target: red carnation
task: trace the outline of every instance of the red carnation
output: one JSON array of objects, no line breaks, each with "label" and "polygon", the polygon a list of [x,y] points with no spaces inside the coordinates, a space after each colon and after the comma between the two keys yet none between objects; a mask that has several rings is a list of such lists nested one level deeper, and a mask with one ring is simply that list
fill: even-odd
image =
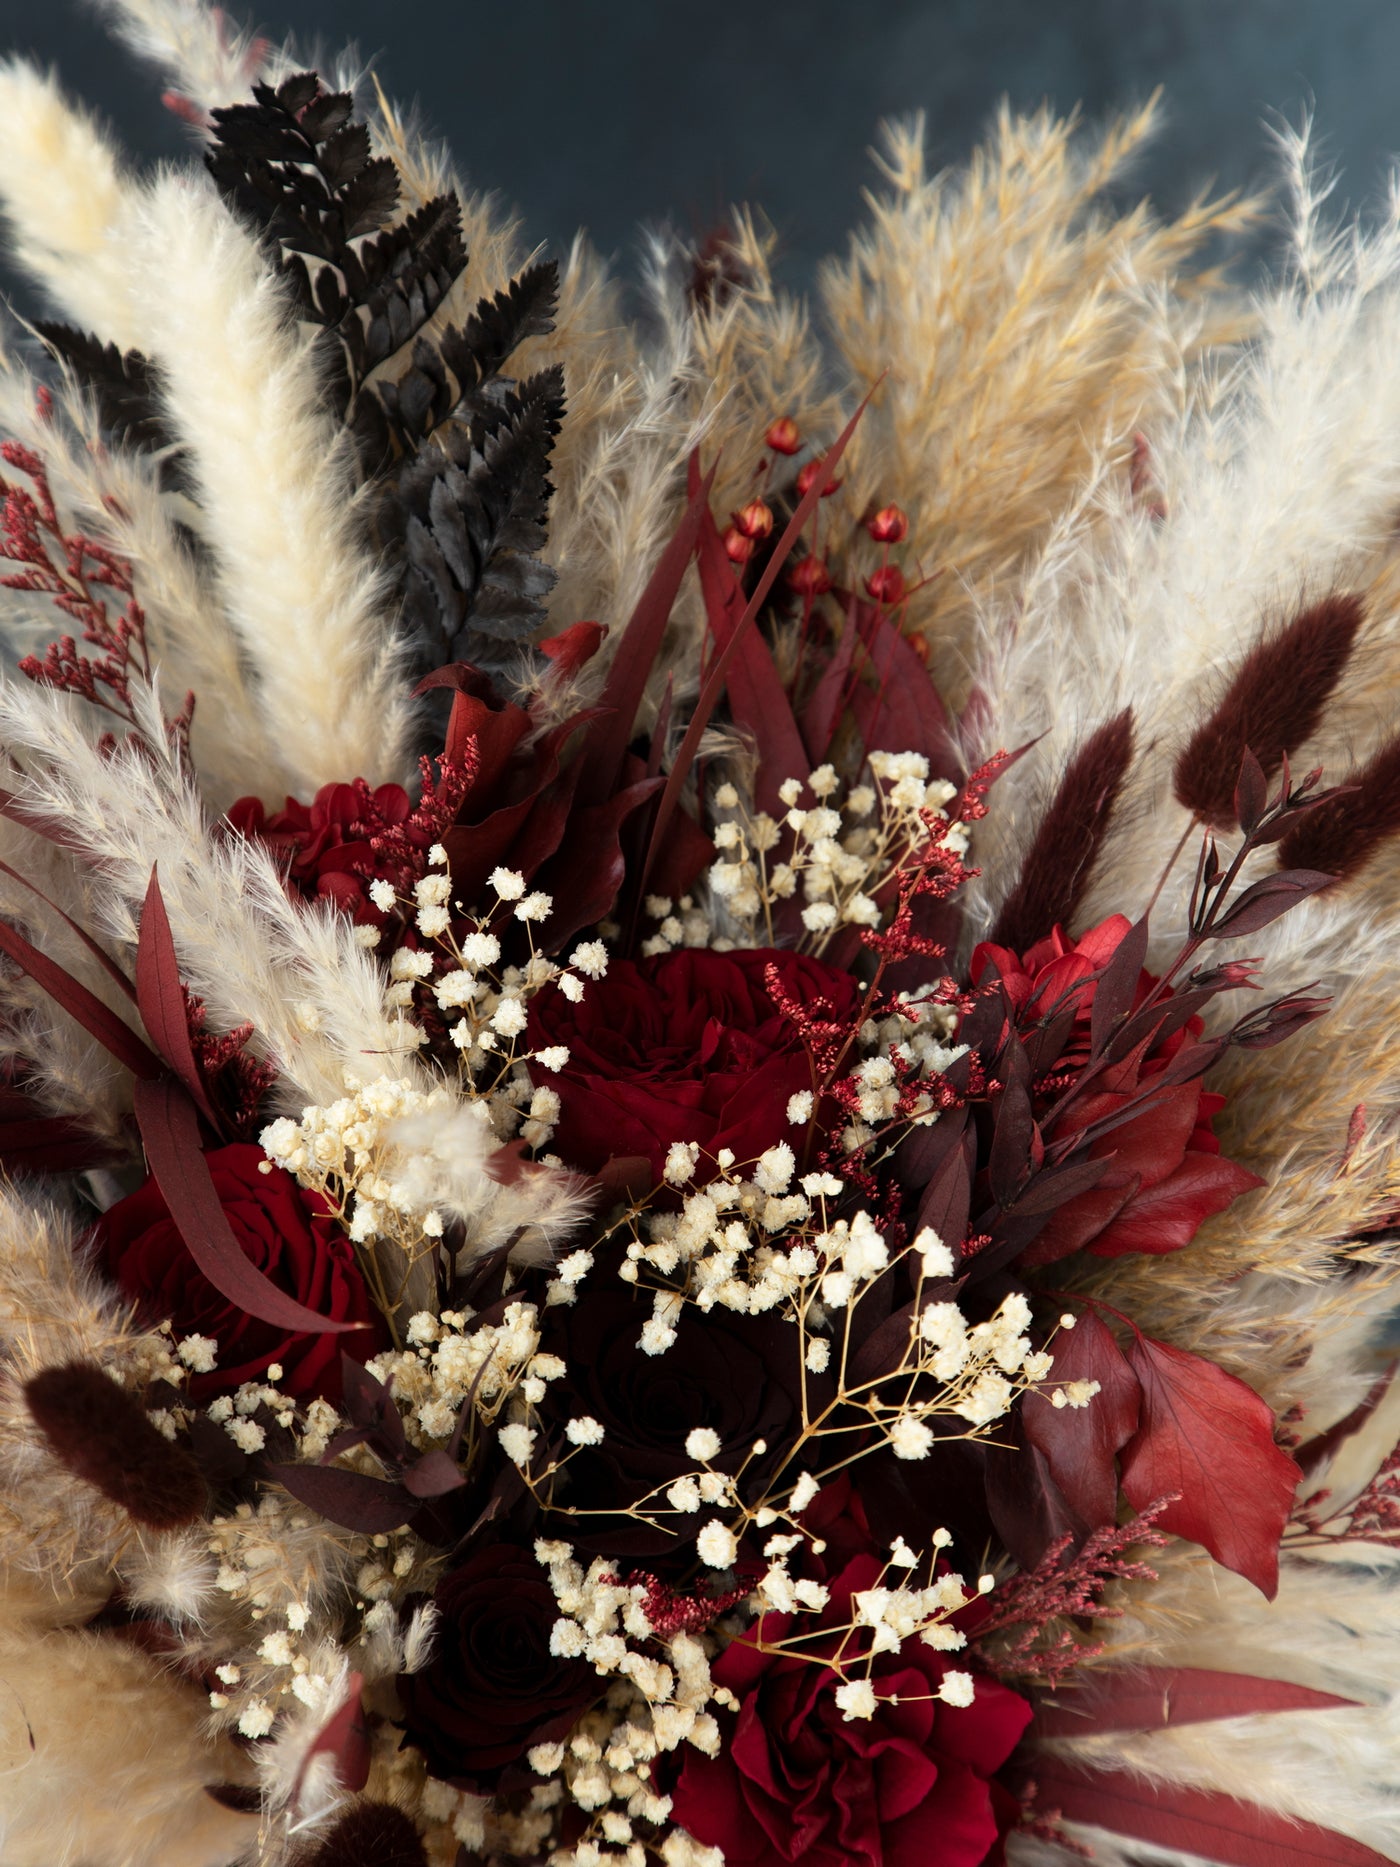
[{"label": "red carnation", "polygon": [[[1261,1182],[1257,1176],[1223,1157],[1211,1125],[1225,1098],[1204,1090],[1199,1080],[1158,1087],[1177,1051],[1200,1035],[1203,1023],[1195,1016],[1151,1046],[1146,1055],[1125,1060],[1057,1114],[1050,1113],[1067,1082],[1089,1057],[1091,1015],[1098,979],[1131,925],[1118,914],[1071,941],[1060,927],[1022,955],[986,942],[974,951],[971,971],[977,985],[994,963],[1018,1025],[1030,1029],[1053,1008],[1075,1009],[1074,1024],[1050,1082],[1038,1084],[1033,1104],[1048,1140],[1069,1138],[1136,1102],[1149,1102],[1142,1113],[1101,1135],[1087,1150],[1086,1159],[1112,1158],[1112,1165],[1095,1186],[1060,1205],[1020,1258],[1025,1267],[1050,1263],[1083,1248],[1108,1257],[1133,1252],[1161,1254],[1185,1247],[1206,1219]],[[1157,980],[1142,972],[1134,1006],[1143,1004]]]},{"label": "red carnation", "polygon": [[341,1348],[364,1360],[389,1345],[385,1323],[369,1297],[349,1241],[326,1200],[268,1162],[257,1145],[238,1143],[205,1155],[225,1216],[249,1260],[278,1287],[327,1319],[364,1325],[354,1333],[289,1333],[243,1312],[209,1282],[195,1264],[153,1178],[108,1210],[98,1222],[92,1238],[99,1257],[123,1294],[148,1316],[171,1319],[176,1338],[196,1334],[216,1339],[219,1364],[214,1372],[191,1375],[187,1390],[198,1405],[260,1377],[275,1362],[284,1368],[280,1389],[292,1398],[339,1398]]},{"label": "red carnation", "polygon": [[[851,1595],[878,1584],[882,1571],[878,1558],[860,1554],[836,1578],[820,1623],[803,1631],[802,1654],[760,1652],[749,1638],[732,1643],[713,1668],[713,1678],[739,1698],[737,1719],[720,1754],[710,1759],[690,1749],[673,1792],[673,1819],[701,1842],[720,1847],[731,1867],[927,1867],[975,1867],[987,1858],[1017,1816],[1016,1800],[991,1779],[1012,1752],[1032,1714],[1029,1705],[1008,1687],[979,1675],[970,1706],[950,1706],[936,1697],[947,1671],[966,1669],[959,1655],[940,1654],[916,1639],[870,1661],[868,1673],[878,1702],[874,1717],[847,1719],[834,1699],[841,1675],[813,1659],[857,1659],[855,1640],[842,1632],[853,1620]],[[790,1617],[770,1614],[759,1624],[766,1643],[775,1644],[789,1632]],[[832,1630],[824,1647],[808,1637],[822,1629]],[[867,1662],[860,1658],[851,1676],[867,1677]]]},{"label": "red carnation", "polygon": [[562,1106],[552,1145],[570,1166],[594,1172],[612,1158],[647,1157],[658,1182],[672,1142],[698,1142],[702,1155],[697,1179],[722,1148],[732,1149],[738,1164],[748,1162],[782,1139],[801,1139],[786,1115],[790,1097],[813,1086],[812,1066],[800,1032],[769,995],[765,974],[775,967],[783,994],[817,1017],[853,1023],[861,1004],[860,986],[849,974],[792,951],[759,949],[727,952],[687,950],[640,962],[613,962],[603,980],[588,983],[582,1001],[575,1006],[556,985],[537,996],[532,1007],[529,1034],[531,1049],[567,1046],[570,1058],[560,1073],[536,1070],[537,1078],[559,1091]]}]

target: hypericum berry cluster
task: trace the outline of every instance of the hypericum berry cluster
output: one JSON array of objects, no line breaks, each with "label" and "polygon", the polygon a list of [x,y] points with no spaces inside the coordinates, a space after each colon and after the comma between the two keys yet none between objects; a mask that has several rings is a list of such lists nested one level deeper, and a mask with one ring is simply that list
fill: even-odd
[{"label": "hypericum berry cluster", "polygon": [[[886,914],[890,884],[914,851],[929,841],[929,815],[946,823],[942,845],[960,856],[966,853],[969,832],[964,824],[947,822],[944,807],[958,795],[955,784],[930,778],[928,760],[923,754],[874,752],[868,759],[870,779],[846,791],[833,765],[818,766],[805,783],[790,777],[778,789],[787,814],[780,822],[764,811],[751,812],[732,783],[722,783],[712,797],[717,819],[713,833],[719,856],[707,874],[717,932],[734,945],[774,945],[779,905],[801,894],[799,949],[821,957],[841,928],[878,928]],[[698,944],[690,915],[668,915],[647,950],[663,951],[676,944]],[[804,789],[816,802],[802,805]]]}]

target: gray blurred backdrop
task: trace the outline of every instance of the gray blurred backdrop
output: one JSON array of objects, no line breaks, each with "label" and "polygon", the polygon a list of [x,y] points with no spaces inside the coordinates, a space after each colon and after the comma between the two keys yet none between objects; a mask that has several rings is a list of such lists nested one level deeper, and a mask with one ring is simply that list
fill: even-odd
[{"label": "gray blurred backdrop", "polygon": [[[1168,210],[1206,182],[1246,186],[1270,170],[1264,119],[1312,105],[1326,145],[1343,170],[1342,194],[1356,202],[1374,194],[1390,150],[1399,148],[1400,0],[742,0],[729,6],[658,0],[281,0],[276,13],[258,17],[234,0],[229,8],[280,36],[290,29],[305,54],[354,39],[398,99],[416,98],[475,185],[495,188],[523,212],[531,236],[558,239],[585,225],[599,247],[624,259],[639,223],[666,217],[703,232],[733,199],[760,201],[783,236],[782,276],[804,288],[820,256],[842,242],[872,173],[867,151],[882,116],[925,110],[935,159],[952,162],[966,154],[1002,93],[1019,106],[1081,104],[1091,119],[1164,85],[1168,110],[1164,131],[1134,179]],[[158,81],[115,47],[81,0],[0,0],[0,48],[36,54],[112,121],[131,153],[146,162],[185,148],[184,130],[160,105]]]}]

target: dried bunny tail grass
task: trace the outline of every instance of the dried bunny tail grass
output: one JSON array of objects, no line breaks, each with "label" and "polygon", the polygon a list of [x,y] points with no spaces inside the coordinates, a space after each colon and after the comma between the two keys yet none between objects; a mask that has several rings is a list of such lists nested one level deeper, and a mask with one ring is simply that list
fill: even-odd
[{"label": "dried bunny tail grass", "polygon": [[[1183,731],[1221,674],[1238,667],[1267,617],[1317,603],[1331,592],[1364,589],[1376,554],[1388,548],[1400,486],[1400,386],[1388,364],[1400,340],[1400,222],[1387,220],[1371,233],[1354,235],[1321,292],[1293,278],[1258,300],[1259,334],[1238,362],[1201,370],[1184,389],[1180,412],[1151,430],[1151,461],[1160,501],[1155,511],[1134,494],[1127,475],[1103,475],[1093,489],[1092,508],[1056,533],[1011,606],[986,615],[974,734],[988,743],[1020,745],[1046,730],[1044,745],[1008,775],[999,803],[1024,833],[1027,768],[1065,744],[1068,723],[1088,712],[1108,713],[1130,699],[1137,708],[1143,750],[1124,794],[1125,815],[1110,839],[1084,910],[1090,915],[1145,906],[1187,818],[1170,797],[1171,768]],[[1162,894],[1154,922],[1159,941],[1178,938],[1191,867],[1180,863]],[[1299,765],[1334,765],[1350,728],[1343,708],[1340,740],[1326,716],[1298,751]]]},{"label": "dried bunny tail grass", "polygon": [[405,1812],[390,1804],[360,1800],[348,1806],[306,1860],[305,1867],[360,1867],[361,1863],[373,1861],[377,1867],[427,1867],[427,1855],[415,1824]]},{"label": "dried bunny tail grass", "polygon": [[229,215],[210,187],[177,175],[156,181],[140,220],[144,283],[142,316],[172,424],[187,446],[187,467],[198,490],[200,532],[212,552],[218,594],[256,676],[264,714],[303,795],[350,772],[376,782],[404,777],[412,716],[393,641],[391,591],[356,534],[345,438],[318,407],[315,370],[257,241]]},{"label": "dried bunny tail grass", "polygon": [[205,1001],[213,1030],[227,1031],[251,1020],[255,1047],[278,1065],[288,1106],[332,1101],[344,1093],[346,1068],[365,1076],[396,1071],[428,1086],[405,1042],[400,1021],[385,1015],[380,971],[343,914],[295,905],[287,896],[275,861],[261,845],[234,835],[212,837],[201,801],[187,776],[150,746],[101,757],[85,737],[65,696],[0,683],[0,739],[24,764],[24,805],[80,846],[90,859],[95,926],[130,952],[138,939],[140,906],[156,864],[185,983]]},{"label": "dried bunny tail grass", "polygon": [[252,83],[266,74],[272,48],[252,31],[235,29],[223,8],[205,4],[205,0],[97,0],[114,34],[139,56],[165,71],[172,80],[174,106],[198,122],[215,108],[244,100]]},{"label": "dried bunny tail grass", "polygon": [[1334,874],[1342,882],[1360,873],[1400,831],[1400,735],[1391,735],[1362,764],[1339,776],[1339,784],[1348,787],[1346,793],[1318,806],[1291,829],[1279,843],[1279,867],[1310,868]]},{"label": "dried bunny tail grass", "polygon": [[189,1451],[166,1438],[151,1421],[140,1402],[93,1362],[76,1360],[43,1368],[23,1382],[23,1399],[49,1452],[76,1477],[91,1485],[140,1525],[159,1532],[178,1528],[202,1517],[208,1495],[203,1477]]},{"label": "dried bunny tail grass", "polygon": [[[887,128],[883,167],[891,191],[870,198],[870,223],[853,236],[850,257],[827,264],[820,285],[836,341],[857,392],[874,391],[872,405],[846,457],[850,498],[857,513],[896,500],[909,512],[911,544],[928,581],[911,599],[908,624],[928,636],[939,684],[956,703],[965,695],[976,609],[1037,553],[1066,503],[1096,469],[1102,448],[1126,457],[1134,430],[1169,397],[1183,341],[1195,342],[1191,312],[1164,292],[1207,239],[1252,220],[1254,203],[1198,201],[1175,223],[1158,224],[1143,205],[1120,217],[1093,209],[1096,198],[1147,139],[1155,114],[1155,100],[1086,147],[1077,142],[1074,121],[1001,109],[988,142],[960,174],[925,174],[922,119]],[[1211,332],[1216,339],[1237,334],[1228,324]]]},{"label": "dried bunny tail grass", "polygon": [[[193,691],[197,702],[190,743],[204,793],[216,811],[246,793],[278,798],[293,788],[258,702],[237,639],[210,583],[206,568],[190,548],[175,509],[160,491],[158,466],[145,454],[103,444],[93,404],[70,381],[57,386],[52,413],[40,411],[37,382],[16,358],[0,354],[0,432],[27,445],[42,457],[64,526],[115,550],[131,564],[147,625],[147,639],[165,688],[178,698]],[[6,633],[12,643],[41,652],[66,623],[46,597],[6,590],[3,594]]]},{"label": "dried bunny tail grass", "polygon": [[92,116],[69,103],[55,78],[20,57],[0,61],[0,203],[9,222],[13,255],[63,315],[127,348],[139,340],[128,305],[128,272],[121,250],[138,190],[123,174],[117,153]]},{"label": "dried bunny tail grass", "polygon": [[1001,905],[991,938],[1021,953],[1057,926],[1071,927],[1107,830],[1133,751],[1133,712],[1126,707],[1092,733],[1074,753],[1041,819],[1014,886]]}]

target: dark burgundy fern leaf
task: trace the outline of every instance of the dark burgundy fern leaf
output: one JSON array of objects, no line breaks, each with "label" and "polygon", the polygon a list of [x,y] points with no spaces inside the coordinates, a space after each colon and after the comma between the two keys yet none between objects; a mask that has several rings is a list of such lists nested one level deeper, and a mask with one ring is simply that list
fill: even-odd
[{"label": "dark burgundy fern leaf", "polygon": [[1400,832],[1400,734],[1389,738],[1365,764],[1348,776],[1329,799],[1303,815],[1288,831],[1279,844],[1278,865],[1285,869],[1313,869],[1331,873],[1339,882],[1360,872],[1388,839]]},{"label": "dark burgundy fern leaf", "polygon": [[41,1370],[23,1385],[28,1410],[54,1456],[77,1476],[97,1488],[138,1522],[154,1529],[171,1529],[199,1518],[207,1501],[204,1478],[189,1451],[166,1439],[151,1421],[138,1399],[92,1362],[78,1361]]},{"label": "dark burgundy fern leaf", "polygon": [[1082,901],[1132,757],[1134,740],[1133,710],[1129,706],[1100,726],[1075,752],[1031,842],[1016,883],[1000,909],[991,937],[995,943],[1023,953],[1058,924],[1069,928]]},{"label": "dark burgundy fern leaf", "polygon": [[1302,610],[1291,622],[1262,636],[1250,650],[1209,713],[1179,753],[1174,768],[1174,791],[1179,802],[1203,822],[1224,830],[1235,822],[1234,799],[1246,747],[1253,753],[1267,779],[1278,772],[1283,760],[1313,735],[1351,654],[1365,614],[1360,596],[1336,592]]},{"label": "dark burgundy fern leaf", "polygon": [[39,320],[32,326],[50,352],[93,398],[101,427],[112,439],[143,450],[170,447],[175,439],[165,422],[160,404],[158,371],[148,358],[135,349],[122,352],[116,345],[59,322]]}]

